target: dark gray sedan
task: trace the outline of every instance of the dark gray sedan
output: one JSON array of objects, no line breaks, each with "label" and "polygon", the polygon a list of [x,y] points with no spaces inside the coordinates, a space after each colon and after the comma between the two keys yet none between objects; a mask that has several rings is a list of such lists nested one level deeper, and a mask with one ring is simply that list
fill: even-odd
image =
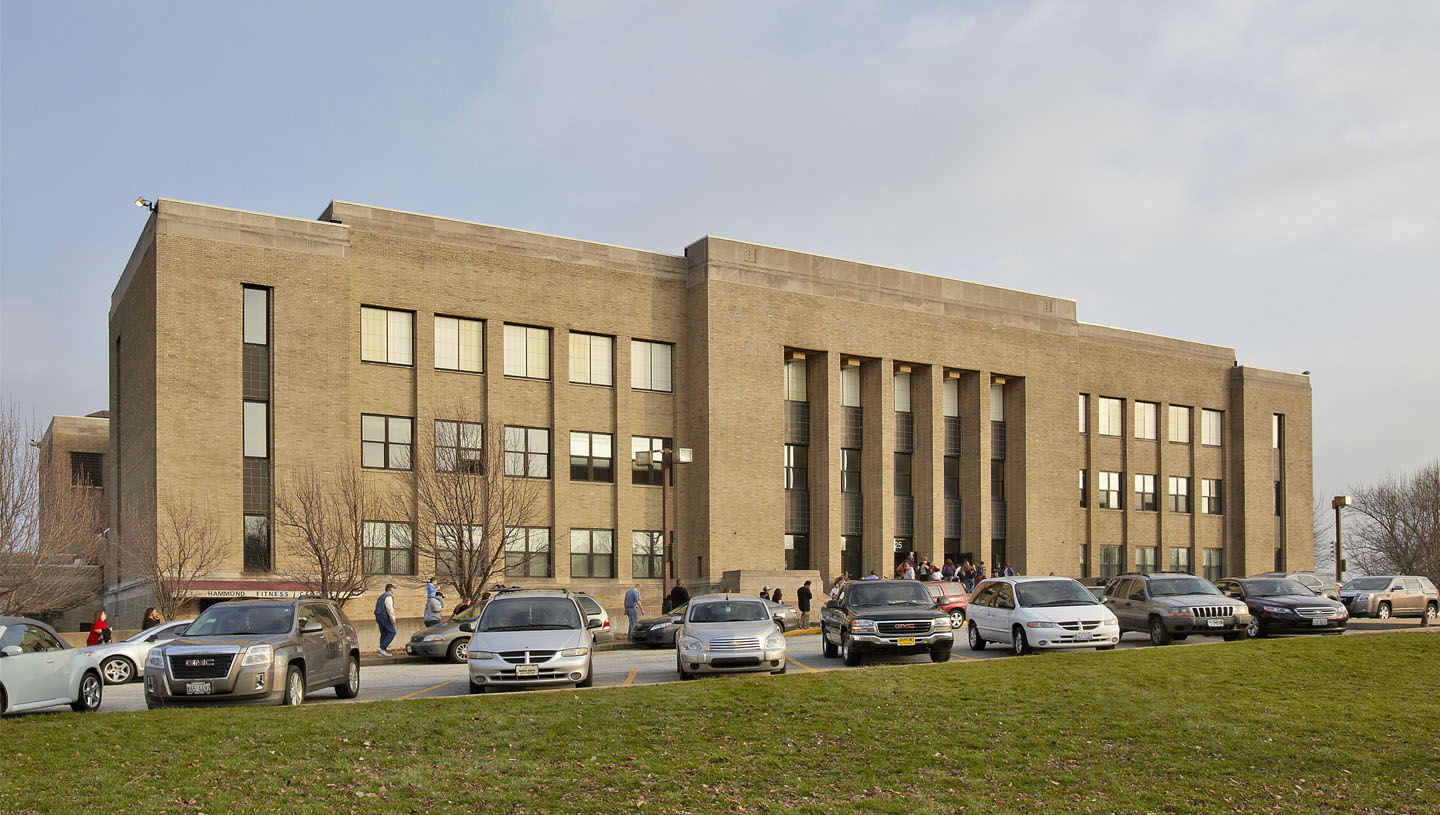
[{"label": "dark gray sedan", "polygon": [[423,629],[413,635],[411,639],[405,646],[405,654],[436,659],[444,659],[457,664],[467,663],[466,653],[471,638],[471,634],[460,629],[461,623],[472,622],[479,617],[485,604],[477,603],[452,616],[449,620]]}]

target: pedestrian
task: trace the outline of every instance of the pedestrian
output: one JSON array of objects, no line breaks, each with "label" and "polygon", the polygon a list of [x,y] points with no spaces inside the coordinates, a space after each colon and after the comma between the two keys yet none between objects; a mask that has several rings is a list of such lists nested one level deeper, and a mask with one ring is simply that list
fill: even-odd
[{"label": "pedestrian", "polygon": [[843,575],[835,581],[829,593],[831,599],[837,599],[846,580]]},{"label": "pedestrian", "polygon": [[916,579],[916,571],[913,562],[907,559],[904,565],[904,572],[903,579],[912,580]]},{"label": "pedestrian", "polygon": [[459,615],[471,606],[463,601],[457,605],[452,614],[452,618]]},{"label": "pedestrian", "polygon": [[797,605],[801,615],[801,628],[809,628],[809,619],[812,594],[810,587],[812,581],[808,580],[797,590]]},{"label": "pedestrian", "polygon": [[643,611],[643,604],[641,600],[640,584],[637,583],[624,594],[624,607],[629,623],[629,629],[627,633],[627,638],[633,639],[633,632]]},{"label": "pedestrian", "polygon": [[163,623],[163,619],[155,607],[147,607],[142,618],[141,630],[147,630]]},{"label": "pedestrian", "polygon": [[434,595],[427,600],[423,618],[424,625],[426,628],[440,624],[442,619],[443,602],[444,594],[437,590]]},{"label": "pedestrian", "polygon": [[110,643],[112,639],[112,631],[108,625],[106,612],[102,609],[95,613],[93,624],[86,641],[87,646],[92,646]]},{"label": "pedestrian", "polygon": [[782,602],[782,592],[780,588],[776,587],[773,592],[772,596],[770,598],[771,601],[778,604]]},{"label": "pedestrian", "polygon": [[767,585],[762,588],[759,595],[762,599],[770,599],[771,588]]},{"label": "pedestrian", "polygon": [[955,579],[957,569],[952,559],[947,557],[941,569],[941,576],[943,580],[950,580]]},{"label": "pedestrian", "polygon": [[428,580],[426,588],[427,598],[427,605],[429,600],[437,595],[438,589],[435,583],[435,577],[431,576]]},{"label": "pedestrian", "polygon": [[379,655],[383,657],[391,656],[386,649],[396,636],[396,619],[393,594],[394,584],[386,584],[384,591],[377,600],[374,614],[379,632]]},{"label": "pedestrian", "polygon": [[873,568],[868,575],[862,579],[867,580],[876,580],[880,579]]},{"label": "pedestrian", "polygon": [[1005,561],[1003,569],[1003,576],[1007,577],[1016,575],[1016,573],[1009,563]]},{"label": "pedestrian", "polygon": [[668,599],[671,610],[678,608],[686,604],[690,598],[689,592],[685,585],[683,580],[677,578],[675,586],[670,591]]}]

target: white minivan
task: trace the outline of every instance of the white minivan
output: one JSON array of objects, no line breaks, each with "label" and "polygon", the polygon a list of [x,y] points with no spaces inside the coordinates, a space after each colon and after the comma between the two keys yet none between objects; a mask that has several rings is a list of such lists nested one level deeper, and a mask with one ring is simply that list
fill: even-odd
[{"label": "white minivan", "polygon": [[967,631],[971,650],[982,650],[987,642],[1008,642],[1016,655],[1028,654],[1034,649],[1051,649],[1092,647],[1098,650],[1110,650],[1119,642],[1121,632],[1116,616],[1078,581],[1065,577],[1022,576],[995,578],[983,581],[972,592],[969,600]]}]

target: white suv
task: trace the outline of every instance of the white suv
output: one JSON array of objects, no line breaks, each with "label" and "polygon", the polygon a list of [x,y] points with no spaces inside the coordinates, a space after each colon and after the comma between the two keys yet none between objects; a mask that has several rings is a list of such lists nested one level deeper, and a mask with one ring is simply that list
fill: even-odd
[{"label": "white suv", "polygon": [[564,590],[513,590],[505,590],[488,602],[478,620],[461,624],[461,630],[472,633],[467,653],[470,693],[481,693],[490,687],[520,687],[571,684],[579,688],[593,685],[592,631],[601,627],[600,621],[587,615],[574,595]]},{"label": "white suv", "polygon": [[971,650],[982,650],[987,642],[1008,642],[1016,655],[1028,654],[1033,649],[1052,649],[1086,647],[1109,650],[1119,642],[1121,632],[1116,616],[1079,582],[1067,577],[1006,577],[987,580],[978,585],[969,598],[967,628],[968,640]]}]

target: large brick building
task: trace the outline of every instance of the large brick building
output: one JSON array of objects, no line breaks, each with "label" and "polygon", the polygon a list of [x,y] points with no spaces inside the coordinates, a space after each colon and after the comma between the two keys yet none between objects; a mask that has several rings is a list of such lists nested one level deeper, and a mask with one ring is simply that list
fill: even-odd
[{"label": "large brick building", "polygon": [[[236,593],[272,589],[279,547],[270,489],[304,464],[355,456],[382,489],[412,464],[409,445],[462,408],[507,426],[505,448],[543,483],[545,522],[525,534],[526,547],[540,554],[524,583],[572,585],[613,600],[640,574],[652,592],[661,495],[655,472],[629,463],[632,452],[672,442],[694,450],[694,461],[676,467],[673,567],[692,583],[759,582],[787,569],[830,580],[841,573],[889,572],[899,551],[1012,565],[1019,572],[1094,577],[1130,568],[1184,568],[1213,575],[1311,567],[1311,412],[1307,377],[1238,366],[1232,349],[1080,323],[1074,301],[712,237],[702,238],[674,256],[335,201],[314,221],[161,199],[114,291],[109,321],[111,437],[107,481],[113,528],[129,513],[153,511],[157,494],[190,499],[213,510],[233,553],[214,581]],[[424,578],[434,567],[398,552],[416,534],[405,518],[385,517],[383,568]],[[112,602],[140,601],[121,564],[111,563]]]}]

